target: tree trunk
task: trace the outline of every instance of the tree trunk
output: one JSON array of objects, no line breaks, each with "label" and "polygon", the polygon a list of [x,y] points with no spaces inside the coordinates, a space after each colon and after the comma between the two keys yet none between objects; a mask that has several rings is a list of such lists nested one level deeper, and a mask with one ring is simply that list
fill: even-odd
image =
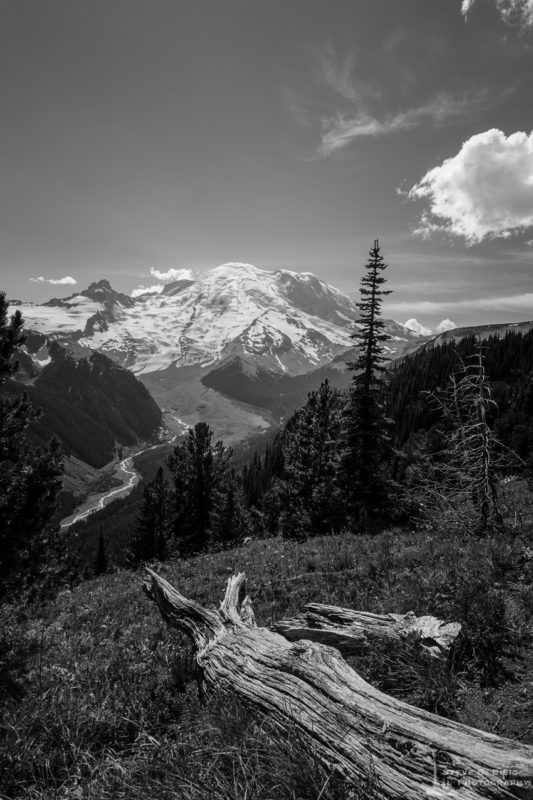
[{"label": "tree trunk", "polygon": [[533,797],[533,748],[442,718],[406,704],[382,693],[367,683],[343,660],[338,651],[326,645],[308,641],[290,642],[278,633],[255,626],[249,598],[244,597],[244,573],[229,578],[225,597],[218,612],[209,611],[182,596],[165,580],[148,569],[149,578],[144,591],[156,602],[167,624],[189,634],[197,648],[197,662],[207,683],[238,694],[242,699],[263,710],[280,724],[294,724],[305,734],[323,761],[340,772],[357,787],[374,775],[377,797],[407,800],[424,800],[428,797],[459,800],[514,797],[513,787],[525,788],[532,793],[520,797]]},{"label": "tree trunk", "polygon": [[403,641],[409,637],[415,637],[419,640],[421,647],[431,655],[437,657],[447,653],[461,630],[460,622],[446,623],[432,616],[416,617],[413,611],[403,615],[393,614],[381,615],[314,603],[306,604],[303,612],[293,617],[280,620],[273,625],[273,630],[291,641],[305,639],[335,647],[345,656],[359,655],[377,646],[390,646]]}]

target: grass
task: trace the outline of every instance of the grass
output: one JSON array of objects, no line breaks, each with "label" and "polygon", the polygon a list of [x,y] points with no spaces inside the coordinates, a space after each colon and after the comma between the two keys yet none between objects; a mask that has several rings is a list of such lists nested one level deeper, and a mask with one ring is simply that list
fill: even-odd
[{"label": "grass", "polygon": [[[350,787],[316,759],[295,731],[280,731],[260,714],[242,706],[234,697],[213,693],[206,704],[198,700],[191,650],[186,640],[168,630],[157,611],[141,592],[142,574],[124,571],[84,582],[72,590],[64,590],[43,607],[0,607],[0,658],[26,692],[21,702],[6,693],[0,732],[0,797],[4,800],[24,798],[98,800],[149,798],[247,800],[336,800],[376,797],[371,775],[364,786]],[[238,548],[156,566],[181,592],[208,607],[218,606],[229,574],[245,570],[258,624],[267,625],[313,601],[377,612],[431,614],[463,622],[464,634],[448,664],[425,657],[414,644],[395,652],[375,652],[350,663],[380,689],[426,709],[533,743],[529,721],[533,713],[533,661],[531,642],[533,618],[533,539],[517,531],[505,539],[481,539],[443,533],[439,530],[411,531],[391,530],[375,536],[344,535],[311,539],[303,544],[279,539],[252,541]],[[521,713],[493,715],[495,707],[511,708],[515,702]]]}]

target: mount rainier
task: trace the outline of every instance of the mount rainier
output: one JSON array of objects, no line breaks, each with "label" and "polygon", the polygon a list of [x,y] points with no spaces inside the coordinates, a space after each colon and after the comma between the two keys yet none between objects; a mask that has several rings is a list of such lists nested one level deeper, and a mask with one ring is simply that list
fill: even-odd
[{"label": "mount rainier", "polygon": [[[54,299],[42,305],[17,303],[25,320],[26,329],[46,334],[49,340],[65,345],[76,355],[82,356],[96,350],[131,370],[147,387],[164,412],[167,425],[177,431],[201,419],[211,423],[216,435],[228,442],[234,442],[270,427],[305,401],[306,394],[326,377],[340,387],[349,383],[344,364],[353,356],[353,330],[358,314],[355,300],[309,273],[298,273],[287,270],[269,271],[245,264],[224,264],[193,279],[171,282],[158,294],[149,293],[133,298],[113,290],[107,279],[94,283],[87,289],[64,299]],[[394,321],[387,321],[387,331],[392,337],[385,347],[392,360],[425,341],[419,335]],[[35,357],[46,361],[46,350]]]}]

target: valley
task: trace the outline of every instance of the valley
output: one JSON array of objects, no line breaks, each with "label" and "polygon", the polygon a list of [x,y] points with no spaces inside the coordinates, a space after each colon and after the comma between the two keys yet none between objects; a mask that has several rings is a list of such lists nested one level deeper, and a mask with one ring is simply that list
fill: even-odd
[{"label": "valley", "polygon": [[76,509],[72,514],[60,521],[60,528],[66,529],[78,522],[85,520],[90,514],[102,509],[111,501],[127,495],[139,481],[140,477],[133,464],[133,459],[131,456],[121,461],[110,470],[106,470],[106,474],[101,476],[107,482],[117,487],[97,492],[91,492]]}]

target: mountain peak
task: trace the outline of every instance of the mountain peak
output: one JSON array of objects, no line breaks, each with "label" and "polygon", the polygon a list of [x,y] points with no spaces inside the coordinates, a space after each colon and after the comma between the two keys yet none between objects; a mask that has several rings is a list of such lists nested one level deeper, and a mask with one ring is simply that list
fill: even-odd
[{"label": "mountain peak", "polygon": [[[60,310],[45,313],[28,309],[27,316],[40,324],[37,329],[44,330],[46,317],[50,320],[50,327],[66,337],[71,333],[82,347],[97,349],[111,356],[116,362],[131,367],[136,374],[193,366],[204,369],[218,361],[241,356],[276,374],[301,374],[328,363],[339,354],[354,346],[351,337],[354,323],[359,316],[355,300],[310,273],[301,273],[288,269],[266,270],[245,262],[227,262],[199,275],[193,280],[180,280],[167,285],[161,293],[144,295],[135,299],[115,291],[107,279],[98,280],[73,297],[59,302]],[[395,335],[397,340],[410,338],[402,329]]]},{"label": "mountain peak", "polygon": [[114,291],[111,286],[110,282],[106,279],[101,279],[101,280],[91,283],[86,291],[91,291],[95,292],[100,291],[106,292],[106,293]]},{"label": "mountain peak", "polygon": [[264,270],[249,263],[241,262],[227,262],[210,270],[209,273],[230,272],[239,272],[264,273]]},{"label": "mountain peak", "polygon": [[79,294],[94,301],[106,304],[113,304],[118,303],[122,306],[128,308],[134,306],[134,299],[127,295],[120,292],[115,291],[108,280],[104,278],[90,284],[88,288]]}]

